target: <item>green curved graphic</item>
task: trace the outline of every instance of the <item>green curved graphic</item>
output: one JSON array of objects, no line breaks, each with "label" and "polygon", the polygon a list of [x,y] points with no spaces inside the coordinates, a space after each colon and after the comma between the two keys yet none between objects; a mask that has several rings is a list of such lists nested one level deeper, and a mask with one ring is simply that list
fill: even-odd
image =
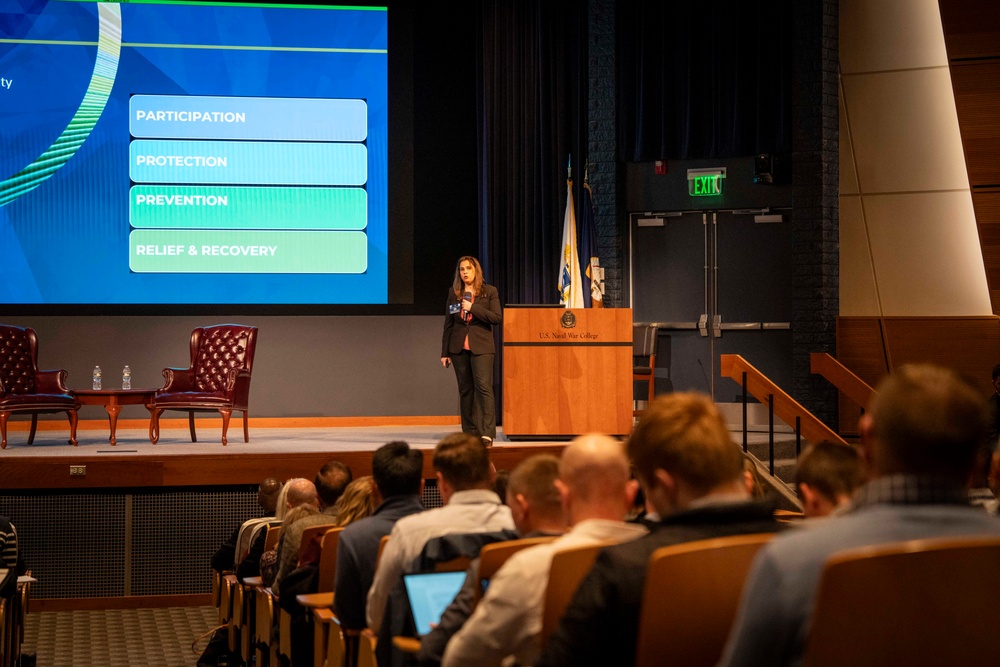
[{"label": "green curved graphic", "polygon": [[5,205],[36,187],[50,177],[72,157],[87,139],[102,114],[111,92],[117,71],[121,46],[122,23],[120,7],[116,4],[98,2],[99,26],[99,41],[94,71],[86,92],[78,109],[66,128],[47,150],[29,165],[0,184],[0,206]]}]

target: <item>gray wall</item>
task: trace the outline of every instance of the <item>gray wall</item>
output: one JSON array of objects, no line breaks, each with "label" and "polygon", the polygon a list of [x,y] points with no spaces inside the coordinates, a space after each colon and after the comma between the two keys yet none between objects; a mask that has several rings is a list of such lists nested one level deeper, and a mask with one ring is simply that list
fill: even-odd
[{"label": "gray wall", "polygon": [[[458,415],[458,399],[453,372],[440,366],[441,316],[264,316],[230,317],[24,316],[1,318],[4,323],[35,328],[39,337],[39,366],[44,369],[66,368],[70,389],[90,388],[93,365],[101,365],[105,387],[119,387],[122,366],[131,365],[133,387],[161,387],[163,367],[188,367],[188,344],[192,328],[231,321],[259,327],[250,398],[250,417],[392,416],[401,415]],[[149,415],[141,406],[127,406],[121,418],[142,418]],[[102,419],[97,408],[87,408],[80,416],[84,419]]]}]

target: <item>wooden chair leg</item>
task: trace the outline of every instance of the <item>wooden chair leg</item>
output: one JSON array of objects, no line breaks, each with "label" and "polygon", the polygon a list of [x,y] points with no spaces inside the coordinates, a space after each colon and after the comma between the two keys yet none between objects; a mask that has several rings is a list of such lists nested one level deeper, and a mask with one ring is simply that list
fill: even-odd
[{"label": "wooden chair leg", "polygon": [[77,435],[76,437],[78,422],[78,412],[75,410],[67,410],[67,414],[69,419],[71,432],[69,442],[74,446],[78,445]]},{"label": "wooden chair leg", "polygon": [[224,447],[228,442],[227,437],[227,433],[231,416],[231,410],[227,409],[220,409],[219,411],[222,418],[222,443]]},{"label": "wooden chair leg", "polygon": [[9,416],[9,413],[5,412],[0,412],[0,449],[5,449],[7,445],[7,424]]},{"label": "wooden chair leg", "polygon": [[248,410],[243,410],[243,423],[244,437],[245,443],[249,443],[248,420]]},{"label": "wooden chair leg", "polygon": [[159,419],[164,410],[161,408],[150,408],[150,423],[149,436],[151,443],[156,444],[158,441],[160,433],[159,430]]},{"label": "wooden chair leg", "polygon": [[38,413],[32,413],[31,417],[32,417],[30,430],[28,439],[27,444],[32,445],[35,436],[38,418]]},{"label": "wooden chair leg", "polygon": [[194,412],[189,412],[189,425],[191,437],[191,442],[197,442],[195,427],[195,423]]}]

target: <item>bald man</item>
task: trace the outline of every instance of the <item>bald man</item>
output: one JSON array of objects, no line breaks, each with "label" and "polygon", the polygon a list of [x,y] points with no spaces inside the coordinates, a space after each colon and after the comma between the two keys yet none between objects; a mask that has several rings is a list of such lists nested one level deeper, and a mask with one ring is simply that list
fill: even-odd
[{"label": "bald man", "polygon": [[512,555],[492,579],[485,595],[461,630],[448,642],[442,662],[443,667],[452,667],[474,664],[480,667],[501,665],[507,656],[513,656],[519,664],[533,664],[538,655],[545,591],[553,556],[560,551],[597,542],[619,543],[641,537],[647,530],[640,525],[624,523],[623,518],[634,500],[637,488],[630,478],[630,467],[622,443],[605,435],[585,435],[574,440],[564,451],[559,464],[559,477],[555,482],[570,529],[566,534],[550,543],[526,549]]},{"label": "bald man", "polygon": [[770,506],[751,501],[743,474],[743,453],[732,440],[725,423],[709,397],[693,393],[673,393],[657,399],[648,406],[628,442],[627,451],[648,499],[662,520],[645,537],[601,550],[590,573],[584,578],[557,629],[549,639],[535,665],[631,665],[635,663],[635,645],[648,556],[659,547],[728,535],[773,532],[779,529]]}]

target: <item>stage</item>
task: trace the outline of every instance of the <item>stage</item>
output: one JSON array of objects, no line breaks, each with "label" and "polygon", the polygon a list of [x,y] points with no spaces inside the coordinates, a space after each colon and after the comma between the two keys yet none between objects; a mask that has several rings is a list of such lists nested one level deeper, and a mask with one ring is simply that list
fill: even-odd
[{"label": "stage", "polygon": [[[80,421],[76,447],[68,444],[69,428],[66,421],[48,420],[40,422],[33,445],[27,445],[27,422],[10,422],[8,429],[8,447],[0,453],[0,487],[7,492],[22,490],[80,490],[104,488],[211,487],[258,484],[263,478],[313,477],[320,466],[332,457],[342,461],[358,476],[370,474],[371,453],[387,442],[400,439],[426,452],[424,475],[431,480],[434,476],[430,454],[439,439],[461,429],[456,417],[441,417],[276,419],[250,420],[250,443],[243,442],[242,422],[234,416],[228,432],[228,446],[221,445],[221,422],[217,419],[197,420],[197,442],[191,442],[186,419],[162,420],[158,444],[151,444],[145,420],[120,420],[115,447],[108,444],[108,423],[95,420]],[[511,469],[522,459],[535,453],[560,453],[566,442],[509,442],[499,428],[497,440],[491,450],[491,459],[498,470]]]}]

